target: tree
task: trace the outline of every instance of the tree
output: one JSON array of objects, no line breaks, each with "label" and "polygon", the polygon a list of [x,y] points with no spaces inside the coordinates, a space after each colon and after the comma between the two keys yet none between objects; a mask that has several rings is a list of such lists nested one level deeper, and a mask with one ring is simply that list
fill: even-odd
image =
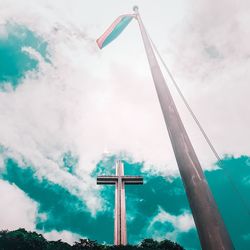
[{"label": "tree", "polygon": [[93,241],[89,239],[80,239],[79,242],[75,242],[72,248],[72,249],[77,250],[93,249],[99,249],[98,246],[97,242],[95,241]]},{"label": "tree", "polygon": [[42,250],[46,249],[47,242],[41,234],[37,234],[36,232],[29,232],[29,233],[24,229],[22,228],[17,230],[8,232],[1,232],[0,245],[4,250],[6,249],[17,250],[28,250],[26,249],[33,250]]},{"label": "tree", "polygon": [[0,250],[151,250],[149,249],[158,250],[184,250],[184,248],[177,244],[168,240],[164,240],[160,242],[152,239],[145,239],[137,245],[116,246],[112,245],[99,244],[95,241],[88,239],[81,239],[72,246],[60,240],[56,241],[47,241],[42,235],[35,232],[27,232],[25,229],[21,228],[14,231],[10,231],[4,230],[0,231]]},{"label": "tree", "polygon": [[145,249],[157,249],[159,244],[158,241],[156,241],[152,239],[144,239],[139,245],[140,248]]},{"label": "tree", "polygon": [[175,250],[184,250],[184,248],[178,244],[173,242],[169,240],[164,240],[160,242],[159,243],[159,247],[160,249]]},{"label": "tree", "polygon": [[71,250],[72,248],[72,246],[67,243],[63,242],[61,241],[63,240],[60,240],[56,241],[49,241],[47,247],[47,249],[45,250]]}]

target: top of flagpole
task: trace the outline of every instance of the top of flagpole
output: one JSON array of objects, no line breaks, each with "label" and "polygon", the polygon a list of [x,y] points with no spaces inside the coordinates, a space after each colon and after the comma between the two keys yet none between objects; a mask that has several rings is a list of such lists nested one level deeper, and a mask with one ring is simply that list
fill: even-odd
[{"label": "top of flagpole", "polygon": [[133,8],[133,10],[137,15],[138,13],[139,7],[135,5]]}]

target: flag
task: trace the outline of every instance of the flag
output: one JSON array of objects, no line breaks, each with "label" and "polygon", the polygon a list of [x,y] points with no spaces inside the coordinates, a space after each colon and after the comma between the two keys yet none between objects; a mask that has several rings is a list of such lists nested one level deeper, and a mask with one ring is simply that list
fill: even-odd
[{"label": "flag", "polygon": [[118,37],[121,32],[123,31],[133,18],[135,16],[132,14],[125,14],[127,15],[122,15],[118,17],[104,33],[101,37],[96,40],[98,41],[96,41],[100,49],[101,49],[107,45],[111,42],[117,37]]}]

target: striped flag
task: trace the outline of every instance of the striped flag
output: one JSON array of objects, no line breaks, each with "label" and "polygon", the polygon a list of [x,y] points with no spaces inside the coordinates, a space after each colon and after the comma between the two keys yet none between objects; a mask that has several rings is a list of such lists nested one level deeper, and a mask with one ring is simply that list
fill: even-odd
[{"label": "striped flag", "polygon": [[101,49],[107,45],[120,35],[119,34],[126,28],[126,27],[135,16],[134,14],[125,14],[127,15],[122,15],[118,17],[104,33],[100,38],[98,38],[96,42],[97,42],[99,48]]}]

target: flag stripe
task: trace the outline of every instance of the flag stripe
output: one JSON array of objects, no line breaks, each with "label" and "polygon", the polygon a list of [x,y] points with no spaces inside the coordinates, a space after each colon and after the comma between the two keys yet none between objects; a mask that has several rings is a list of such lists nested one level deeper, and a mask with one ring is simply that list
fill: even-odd
[{"label": "flag stripe", "polygon": [[134,16],[134,15],[129,14],[127,15],[122,15],[118,17],[104,33],[98,40],[97,38],[97,43],[100,49],[101,49],[114,40],[126,27],[130,22]]}]

